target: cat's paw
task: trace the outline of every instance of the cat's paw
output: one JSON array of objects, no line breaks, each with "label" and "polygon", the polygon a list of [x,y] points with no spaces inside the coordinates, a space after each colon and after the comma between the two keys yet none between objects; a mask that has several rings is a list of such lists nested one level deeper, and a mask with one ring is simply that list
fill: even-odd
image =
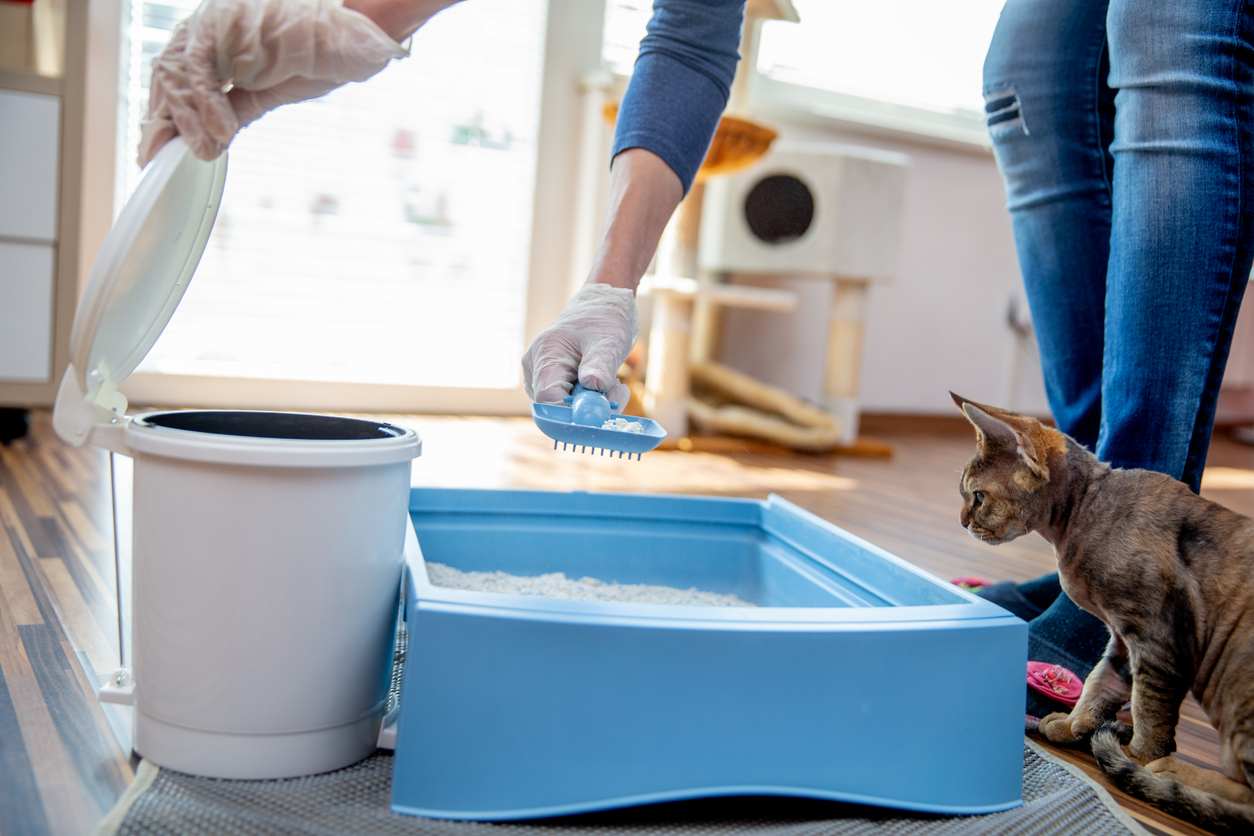
[{"label": "cat's paw", "polygon": [[1146,765],[1149,771],[1156,774],[1166,774],[1179,775],[1182,770],[1180,768],[1181,764],[1174,756],[1167,756],[1150,762]]},{"label": "cat's paw", "polygon": [[1131,743],[1124,748],[1128,756],[1142,765],[1146,765],[1166,759],[1171,755],[1174,748],[1169,741],[1152,741],[1139,737],[1134,733]]},{"label": "cat's paw", "polygon": [[1074,744],[1082,742],[1092,733],[1093,728],[1084,728],[1085,724],[1074,721],[1071,715],[1061,712],[1057,712],[1046,716],[1040,721],[1039,730],[1044,737],[1051,742],[1059,744]]}]

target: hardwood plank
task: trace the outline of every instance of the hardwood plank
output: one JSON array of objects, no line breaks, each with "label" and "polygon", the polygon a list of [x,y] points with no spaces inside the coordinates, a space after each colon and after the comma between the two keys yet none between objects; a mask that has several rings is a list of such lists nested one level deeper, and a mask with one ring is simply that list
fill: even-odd
[{"label": "hardwood plank", "polygon": [[130,776],[118,767],[117,746],[110,746],[92,709],[96,710],[94,694],[85,691],[54,630],[47,625],[24,625],[17,628],[39,687],[81,783],[95,804],[95,814],[103,816],[128,784]]},{"label": "hardwood plank", "polygon": [[51,832],[17,714],[4,675],[4,666],[0,663],[0,742],[0,775],[4,776],[6,790],[0,793],[0,833],[12,836],[35,836]]},{"label": "hardwood plank", "polygon": [[0,447],[0,460],[18,488],[16,496],[21,498],[34,516],[49,517],[53,512],[53,506],[44,488],[31,471],[29,457],[21,454],[21,441],[11,447]]},{"label": "hardwood plank", "polygon": [[[21,629],[7,617],[7,612],[0,610],[0,668],[4,671],[9,694],[37,787],[37,798],[27,797],[23,803],[41,803],[50,831],[57,834],[76,834],[89,832],[99,816],[79,774],[74,769],[71,758],[60,735],[45,695],[40,687],[20,636]],[[8,795],[16,792],[15,788],[0,781],[0,794]]]},{"label": "hardwood plank", "polygon": [[0,596],[7,608],[13,621],[18,624],[36,624],[43,623],[43,619],[29,585],[6,527],[0,527]]},{"label": "hardwood plank", "polygon": [[85,654],[90,663],[89,670],[102,675],[118,666],[116,631],[110,632],[106,629],[114,626],[115,622],[111,617],[103,625],[97,621],[93,610],[82,597],[78,587],[61,558],[40,558],[40,563],[54,599],[56,609],[73,647]]},{"label": "hardwood plank", "polygon": [[34,546],[27,533],[21,517],[18,513],[15,505],[8,492],[3,485],[4,471],[0,465],[0,522],[6,527],[25,550],[27,554],[35,554]]},{"label": "hardwood plank", "polygon": [[62,459],[58,456],[56,448],[41,443],[35,450],[37,471],[43,478],[44,482],[54,489],[57,500],[72,496],[77,492],[78,488],[73,478],[64,466]]},{"label": "hardwood plank", "polygon": [[41,575],[37,560],[22,541],[18,530],[5,526],[5,535],[21,570],[26,589],[34,603],[39,615],[39,623],[52,624],[59,624],[57,614]]},{"label": "hardwood plank", "polygon": [[[86,680],[61,628],[61,620],[38,558],[29,552],[15,529],[5,526],[3,536],[14,552],[28,591],[43,623],[35,625],[16,625],[6,611],[0,612],[0,663],[8,673],[8,682],[53,833],[87,833],[102,813],[101,794],[93,795],[89,788],[104,782],[111,788],[106,792],[110,805],[129,777],[130,769],[94,699],[94,687]],[[33,661],[23,634],[29,629],[39,630],[41,653]],[[73,738],[73,746],[66,744],[66,728],[76,729],[81,733]],[[109,775],[125,775],[124,782],[105,782]],[[86,773],[86,760],[99,759]],[[45,687],[53,688],[50,696]],[[55,705],[62,709],[54,714]]]},{"label": "hardwood plank", "polygon": [[59,509],[70,530],[77,539],[79,543],[86,551],[95,552],[113,549],[111,538],[107,538],[97,527],[95,522],[89,518],[82,506],[76,501],[64,501],[59,503]]},{"label": "hardwood plank", "polygon": [[[99,572],[93,562],[86,558],[67,533],[60,520],[55,518],[48,518],[43,521],[46,535],[49,541],[57,544],[53,556],[61,558],[84,599],[94,611],[107,612],[111,610],[115,592],[111,579],[107,581]],[[40,558],[50,556],[41,554]]]}]

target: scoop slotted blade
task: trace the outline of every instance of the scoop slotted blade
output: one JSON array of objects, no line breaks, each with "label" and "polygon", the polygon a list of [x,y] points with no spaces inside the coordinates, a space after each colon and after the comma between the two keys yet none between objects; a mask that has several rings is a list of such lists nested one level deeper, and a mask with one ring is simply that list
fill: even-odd
[{"label": "scoop slotted blade", "polygon": [[[554,448],[573,449],[578,452],[622,458],[639,459],[644,453],[654,449],[666,438],[666,431],[654,420],[633,416],[625,416],[614,411],[619,406],[609,401],[604,394],[577,385],[562,405],[554,404],[532,403],[533,418],[537,426],[545,435],[554,440]],[[638,427],[638,430],[606,427],[611,421],[623,426]]]}]

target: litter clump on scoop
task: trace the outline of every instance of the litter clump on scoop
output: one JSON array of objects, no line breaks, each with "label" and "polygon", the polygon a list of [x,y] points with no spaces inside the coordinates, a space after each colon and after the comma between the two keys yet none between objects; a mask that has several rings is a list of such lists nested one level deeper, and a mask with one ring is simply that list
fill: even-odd
[{"label": "litter clump on scoop", "polygon": [[658,585],[609,583],[590,577],[573,579],[559,572],[533,576],[522,576],[501,572],[463,571],[444,564],[431,562],[425,565],[432,584],[440,587],[496,593],[535,596],[567,600],[584,600],[627,603],[642,603],[689,606],[738,607],[751,607],[755,605],[734,595],[718,593],[692,588],[684,589]]},{"label": "litter clump on scoop", "polygon": [[633,421],[622,417],[610,418],[601,424],[601,429],[630,432],[639,434],[644,432],[644,426],[641,422]]}]

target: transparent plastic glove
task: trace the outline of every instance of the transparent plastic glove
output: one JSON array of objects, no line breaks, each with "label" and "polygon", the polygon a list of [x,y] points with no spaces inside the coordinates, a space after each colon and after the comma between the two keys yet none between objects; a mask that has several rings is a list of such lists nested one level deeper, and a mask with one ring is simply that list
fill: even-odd
[{"label": "transparent plastic glove", "polygon": [[629,353],[637,335],[637,313],[634,295],[631,291],[602,284],[590,284],[583,287],[570,301],[555,323],[538,336],[523,357],[524,388],[534,402],[559,403],[571,390],[576,380],[585,387],[607,393],[610,400],[624,407],[629,397],[628,387],[618,382],[617,372]]},{"label": "transparent plastic glove", "polygon": [[147,114],[142,124],[139,164],[143,167],[170,138],[180,134],[198,158],[212,159],[220,155],[240,129],[277,106],[318,97],[348,82],[363,81],[380,71],[389,61],[408,53],[367,17],[342,6],[340,0],[207,0],[176,28],[167,46],[154,61]]}]

